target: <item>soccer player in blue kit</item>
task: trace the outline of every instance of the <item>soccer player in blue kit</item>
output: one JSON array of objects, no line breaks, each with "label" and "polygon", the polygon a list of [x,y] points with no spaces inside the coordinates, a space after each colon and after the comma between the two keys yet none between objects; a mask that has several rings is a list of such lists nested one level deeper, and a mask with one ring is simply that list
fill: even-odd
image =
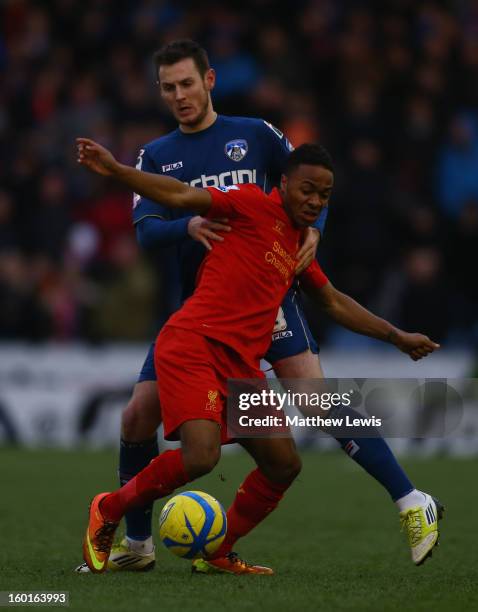
[{"label": "soccer player in blue kit", "polygon": [[[278,182],[288,156],[293,147],[278,129],[261,119],[217,115],[212,106],[211,94],[215,81],[215,71],[210,68],[206,52],[193,41],[184,40],[169,43],[154,55],[161,97],[180,125],[176,130],[146,145],[140,150],[137,169],[167,175],[197,187],[223,187],[231,184],[253,182],[267,192]],[[182,286],[182,300],[192,295],[197,271],[207,249],[213,248],[214,241],[222,241],[221,233],[230,230],[226,219],[209,220],[165,207],[135,195],[133,217],[139,243],[146,249],[174,245],[177,250]],[[124,485],[159,454],[156,431],[162,421],[157,392],[152,345],[122,419],[119,475]],[[398,507],[402,521],[407,526],[413,559],[412,533],[426,533],[430,524],[425,511],[429,504],[429,496],[416,489],[397,462],[383,438],[360,439],[340,438],[338,442],[349,456],[385,487]],[[280,309],[267,358],[279,378],[319,378],[323,376],[316,346],[301,307],[297,287],[292,287]],[[154,566],[155,555],[151,532],[151,505],[126,514],[126,536],[121,543],[113,547],[108,566],[111,570],[129,570],[144,571]],[[273,466],[284,474],[284,480],[293,480],[301,469],[292,440],[270,439],[271,448],[255,445],[253,440],[240,441],[266,475]],[[326,209],[314,227],[310,228],[298,256],[297,272],[304,270],[314,258],[326,216]],[[86,571],[83,564],[77,571]]]}]

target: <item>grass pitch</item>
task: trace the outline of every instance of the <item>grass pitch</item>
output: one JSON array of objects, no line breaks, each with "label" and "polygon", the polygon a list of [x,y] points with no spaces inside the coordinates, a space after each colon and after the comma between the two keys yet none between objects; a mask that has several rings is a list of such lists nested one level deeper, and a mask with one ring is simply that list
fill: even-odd
[{"label": "grass pitch", "polygon": [[[175,558],[157,541],[157,566],[151,573],[139,574],[76,575],[72,570],[81,560],[81,545],[89,499],[98,491],[115,489],[116,454],[112,452],[21,451],[13,449],[0,449],[2,480],[0,499],[0,590],[65,590],[70,592],[70,610],[125,611],[253,610],[394,611],[453,611],[478,609],[478,539],[476,525],[478,498],[476,487],[478,460],[454,460],[443,458],[403,462],[416,485],[440,497],[447,509],[442,526],[441,545],[421,568],[412,566],[404,535],[399,532],[397,511],[381,488],[344,455],[305,453],[303,472],[278,509],[236,548],[245,559],[272,565],[277,575],[244,577],[191,575],[189,562]],[[218,497],[227,507],[243,477],[253,465],[247,456],[241,452],[223,457],[215,471],[188,488],[202,489]],[[155,524],[161,505],[160,501],[156,505]]]}]

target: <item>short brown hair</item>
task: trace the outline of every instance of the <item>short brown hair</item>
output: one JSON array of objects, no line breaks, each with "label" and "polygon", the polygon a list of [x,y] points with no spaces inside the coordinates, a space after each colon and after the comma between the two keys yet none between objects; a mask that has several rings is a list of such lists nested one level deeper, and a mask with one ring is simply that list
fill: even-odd
[{"label": "short brown hair", "polygon": [[210,67],[208,56],[206,50],[193,40],[187,39],[183,39],[170,42],[154,53],[153,58],[154,67],[158,76],[161,65],[172,65],[183,59],[192,58],[202,78]]}]

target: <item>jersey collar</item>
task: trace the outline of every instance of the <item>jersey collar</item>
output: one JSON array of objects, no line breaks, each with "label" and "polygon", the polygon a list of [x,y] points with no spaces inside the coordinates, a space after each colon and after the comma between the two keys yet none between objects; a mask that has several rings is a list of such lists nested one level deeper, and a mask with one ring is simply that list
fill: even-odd
[{"label": "jersey collar", "polygon": [[283,213],[288,219],[290,223],[292,223],[289,216],[286,211],[284,207],[284,205],[279,189],[275,186],[270,193],[269,196],[273,203],[278,205],[280,206]]},{"label": "jersey collar", "polygon": [[270,193],[269,196],[275,203],[282,205],[282,199],[278,188],[276,187],[274,187]]}]

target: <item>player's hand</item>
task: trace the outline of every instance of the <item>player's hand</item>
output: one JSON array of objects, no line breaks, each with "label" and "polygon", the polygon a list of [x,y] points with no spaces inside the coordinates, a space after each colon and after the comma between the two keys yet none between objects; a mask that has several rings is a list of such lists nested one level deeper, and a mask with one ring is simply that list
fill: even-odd
[{"label": "player's hand", "polygon": [[309,227],[304,230],[304,241],[296,257],[298,261],[295,273],[299,275],[310,265],[315,258],[320,238],[320,231],[314,228]]},{"label": "player's hand", "polygon": [[415,361],[425,357],[440,347],[440,345],[432,341],[425,335],[418,333],[409,333],[396,329],[391,332],[389,337],[391,342],[400,350],[408,355]]},{"label": "player's hand", "polygon": [[120,165],[116,160],[109,150],[90,139],[84,138],[77,138],[76,140],[77,144],[78,162],[93,171],[104,176],[112,176]]},{"label": "player's hand", "polygon": [[216,232],[229,232],[232,228],[227,224],[228,220],[227,218],[214,219],[206,219],[200,216],[193,216],[188,223],[188,233],[193,239],[202,243],[208,250],[212,249],[211,241],[222,242],[225,238]]}]

